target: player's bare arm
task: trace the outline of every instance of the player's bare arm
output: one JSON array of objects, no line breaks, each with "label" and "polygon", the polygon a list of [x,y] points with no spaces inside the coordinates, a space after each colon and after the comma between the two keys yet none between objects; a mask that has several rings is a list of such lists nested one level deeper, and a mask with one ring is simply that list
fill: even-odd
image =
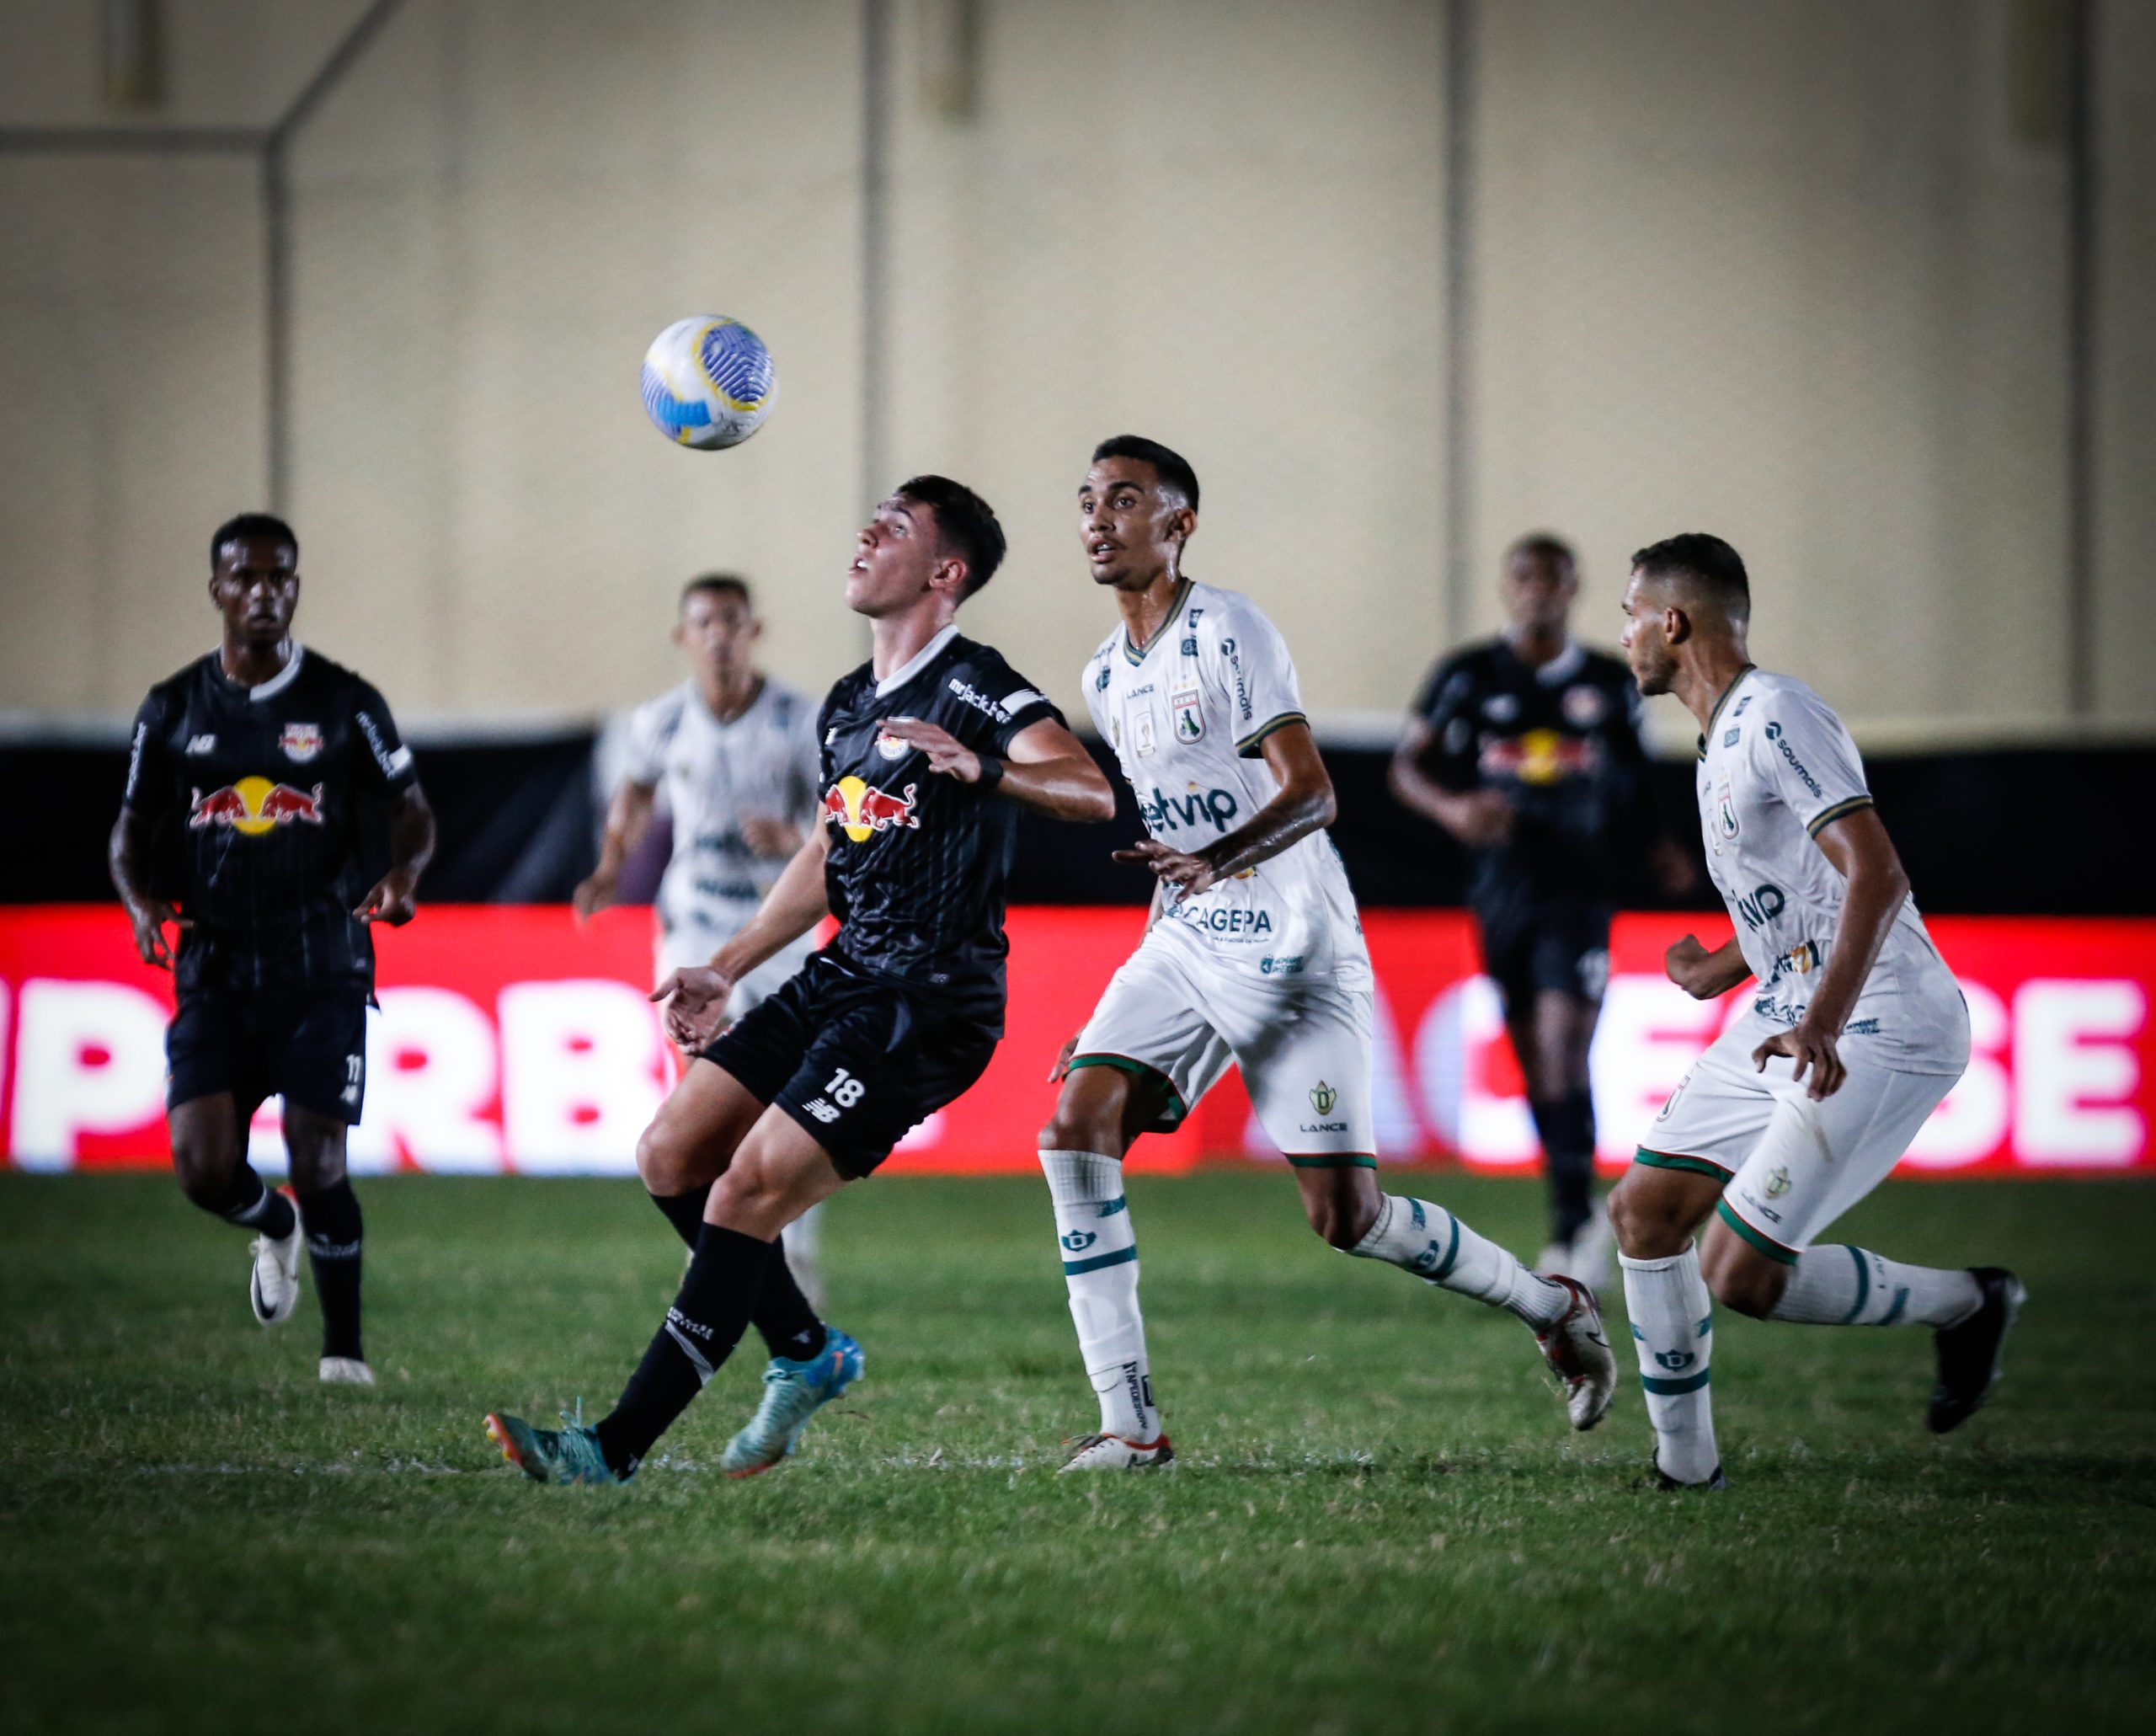
[{"label": "player's bare arm", "polygon": [[1387,777],[1390,791],[1403,805],[1439,825],[1470,849],[1486,849],[1502,844],[1511,835],[1514,811],[1502,793],[1488,786],[1465,792],[1449,790],[1433,779],[1422,768],[1434,734],[1427,721],[1418,718],[1411,720],[1394,752]]},{"label": "player's bare arm", "polygon": [[1837,1042],[1909,890],[1909,882],[1891,839],[1875,809],[1866,807],[1844,815],[1820,830],[1815,841],[1847,884],[1840,918],[1821,983],[1798,1024],[1761,1044],[1753,1055],[1760,1069],[1772,1055],[1790,1056],[1795,1062],[1794,1078],[1804,1081],[1809,1073],[1808,1096],[1821,1100],[1838,1091],[1845,1076]]},{"label": "player's bare arm", "polygon": [[192,925],[171,903],[156,896],[150,888],[151,828],[148,820],[132,809],[123,808],[109,836],[108,857],[110,877],[129,916],[139,955],[144,963],[170,970],[173,954],[163,931],[167,924],[183,930]]},{"label": "player's bare arm", "polygon": [[1182,852],[1149,838],[1113,854],[1118,862],[1141,863],[1152,870],[1179,903],[1281,853],[1309,834],[1327,827],[1337,815],[1337,800],[1331,780],[1307,724],[1294,723],[1278,728],[1265,737],[1260,749],[1279,787],[1278,793],[1242,825],[1198,852]]},{"label": "player's bare arm", "polygon": [[1702,1001],[1717,998],[1747,980],[1751,974],[1735,936],[1711,953],[1695,937],[1688,933],[1665,951],[1665,970],[1670,980],[1693,997]]},{"label": "player's bare arm", "polygon": [[918,718],[890,718],[880,723],[883,732],[925,753],[931,772],[972,784],[987,777],[995,779],[997,790],[1021,805],[1053,818],[1078,823],[1100,823],[1113,818],[1114,798],[1106,777],[1074,734],[1053,718],[1044,718],[1021,731],[1011,740],[1009,757],[991,766],[944,729]]},{"label": "player's bare arm", "polygon": [[400,927],[412,920],[416,910],[415,898],[418,882],[435,852],[438,834],[434,813],[416,781],[404,788],[391,820],[391,867],[387,873],[371,889],[352,913],[362,921]]},{"label": "player's bare arm", "polygon": [[626,779],[616,792],[606,815],[600,859],[594,873],[576,886],[571,900],[578,918],[585,920],[615,903],[622,867],[647,833],[655,810],[656,785]]},{"label": "player's bare arm", "polygon": [[829,913],[825,868],[827,831],[820,826],[814,829],[747,924],[718,951],[708,965],[675,971],[659,985],[648,998],[665,1003],[664,1022],[669,1039],[686,1053],[707,1046],[723,1021],[733,988],[741,979],[812,928]]}]

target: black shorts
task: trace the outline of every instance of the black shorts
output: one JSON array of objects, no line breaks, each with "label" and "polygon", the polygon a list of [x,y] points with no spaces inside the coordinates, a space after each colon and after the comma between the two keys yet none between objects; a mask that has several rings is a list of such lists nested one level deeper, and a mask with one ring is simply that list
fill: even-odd
[{"label": "black shorts", "polygon": [[963,1093],[984,1072],[999,1039],[995,1033],[889,980],[855,975],[819,953],[701,1053],[764,1103],[778,1105],[817,1141],[842,1173],[857,1179],[871,1172],[912,1128]]},{"label": "black shorts", "polygon": [[200,993],[182,996],[167,1034],[168,1108],[204,1096],[229,1092],[236,1100],[243,1125],[266,1098],[280,1094],[287,1103],[351,1125],[360,1121],[366,1082],[366,992],[355,987],[332,990],[301,1001]]},{"label": "black shorts", "polygon": [[1550,900],[1476,910],[1486,971],[1498,986],[1508,1018],[1528,1012],[1540,991],[1558,991],[1598,1004],[1607,983],[1611,913],[1607,905],[1585,900]]}]

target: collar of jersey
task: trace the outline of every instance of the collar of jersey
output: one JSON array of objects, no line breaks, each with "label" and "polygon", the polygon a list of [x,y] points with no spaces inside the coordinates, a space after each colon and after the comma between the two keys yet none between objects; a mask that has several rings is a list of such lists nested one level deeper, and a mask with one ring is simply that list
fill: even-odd
[{"label": "collar of jersey", "polygon": [[898,691],[921,673],[949,644],[958,634],[957,625],[953,622],[946,626],[903,666],[889,676],[877,681],[875,687],[876,697],[882,699]]},{"label": "collar of jersey", "polygon": [[1707,721],[1706,729],[1699,735],[1697,747],[1698,756],[1702,760],[1705,758],[1708,740],[1725,707],[1756,665],[1747,662],[1719,698]]},{"label": "collar of jersey", "polygon": [[292,685],[297,677],[305,656],[304,646],[295,639],[291,656],[283,669],[268,681],[244,687],[233,681],[223,671],[221,651],[211,654],[217,660],[216,673],[226,686],[242,694],[249,703],[259,702],[275,697]]},{"label": "collar of jersey", "polygon": [[1131,643],[1127,624],[1122,637],[1122,648],[1126,660],[1134,665],[1142,663],[1154,644],[1159,643],[1179,618],[1187,601],[1193,582],[1186,576],[1179,581],[1178,589],[1160,627],[1150,636],[1143,647],[1134,648]]}]

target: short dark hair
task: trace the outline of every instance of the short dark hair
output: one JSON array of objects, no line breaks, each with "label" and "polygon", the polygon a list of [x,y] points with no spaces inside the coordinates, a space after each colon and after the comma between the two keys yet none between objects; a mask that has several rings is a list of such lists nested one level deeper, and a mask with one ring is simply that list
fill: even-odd
[{"label": "short dark hair", "polygon": [[210,550],[213,574],[223,547],[236,541],[263,540],[277,542],[290,550],[296,567],[299,558],[299,541],[291,526],[280,517],[263,512],[245,512],[227,520],[213,532]]},{"label": "short dark hair", "polygon": [[736,574],[724,572],[711,572],[692,578],[683,586],[678,607],[685,608],[688,599],[699,592],[736,595],[744,605],[753,609],[754,601],[750,585],[746,580]]},{"label": "short dark hair", "polygon": [[1748,577],[1742,557],[1727,542],[1710,533],[1688,532],[1666,538],[1638,550],[1630,557],[1632,568],[1653,579],[1686,578],[1698,584],[1728,618],[1741,622],[1749,617]]},{"label": "short dark hair", "polygon": [[1007,548],[1006,538],[992,508],[980,496],[963,484],[940,475],[926,474],[909,478],[894,491],[897,496],[932,509],[942,544],[964,561],[969,576],[962,601],[985,587],[999,567]]},{"label": "short dark hair", "polygon": [[1545,558],[1559,561],[1577,572],[1578,564],[1576,551],[1567,541],[1550,531],[1534,531],[1518,537],[1507,548],[1505,561],[1507,567],[1514,559],[1523,555]]},{"label": "short dark hair", "polygon": [[1197,510],[1200,499],[1199,483],[1193,467],[1180,454],[1160,443],[1143,436],[1125,434],[1102,441],[1094,450],[1090,461],[1096,463],[1113,457],[1142,461],[1153,466],[1161,481],[1182,495],[1189,509]]}]

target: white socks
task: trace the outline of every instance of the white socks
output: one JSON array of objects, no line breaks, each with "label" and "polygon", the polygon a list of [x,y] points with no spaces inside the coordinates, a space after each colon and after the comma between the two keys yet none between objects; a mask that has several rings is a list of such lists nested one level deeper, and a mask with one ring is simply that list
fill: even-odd
[{"label": "white socks", "polygon": [[1124,1196],[1121,1163],[1113,1158],[1085,1151],[1043,1151],[1039,1157],[1049,1183],[1072,1315],[1086,1370],[1100,1402],[1102,1432],[1147,1445],[1161,1437],[1160,1416],[1153,1398],[1138,1297],[1139,1267],[1133,1229]]},{"label": "white socks", "polygon": [[1366,1237],[1348,1252],[1357,1257],[1382,1260],[1417,1274],[1429,1283],[1505,1309],[1538,1330],[1554,1325],[1571,1308],[1572,1298],[1567,1289],[1529,1272],[1514,1256],[1477,1234],[1439,1205],[1399,1196],[1384,1195],[1377,1219]]},{"label": "white socks", "polygon": [[1650,1261],[1620,1256],[1627,1306],[1641,1368],[1646,1410],[1656,1436],[1656,1464],[1665,1475],[1682,1483],[1705,1483],[1720,1463],[1712,1424],[1709,1372],[1712,1343],[1711,1299],[1700,1270],[1696,1244],[1678,1257]]},{"label": "white socks", "polygon": [[1830,1244],[1812,1247],[1800,1255],[1785,1290],[1769,1317],[1778,1321],[1845,1326],[1918,1324],[1938,1327],[1956,1325],[1972,1314],[1982,1303],[1982,1292],[1973,1275],[1967,1270],[1925,1268],[1896,1262],[1854,1246]]}]

